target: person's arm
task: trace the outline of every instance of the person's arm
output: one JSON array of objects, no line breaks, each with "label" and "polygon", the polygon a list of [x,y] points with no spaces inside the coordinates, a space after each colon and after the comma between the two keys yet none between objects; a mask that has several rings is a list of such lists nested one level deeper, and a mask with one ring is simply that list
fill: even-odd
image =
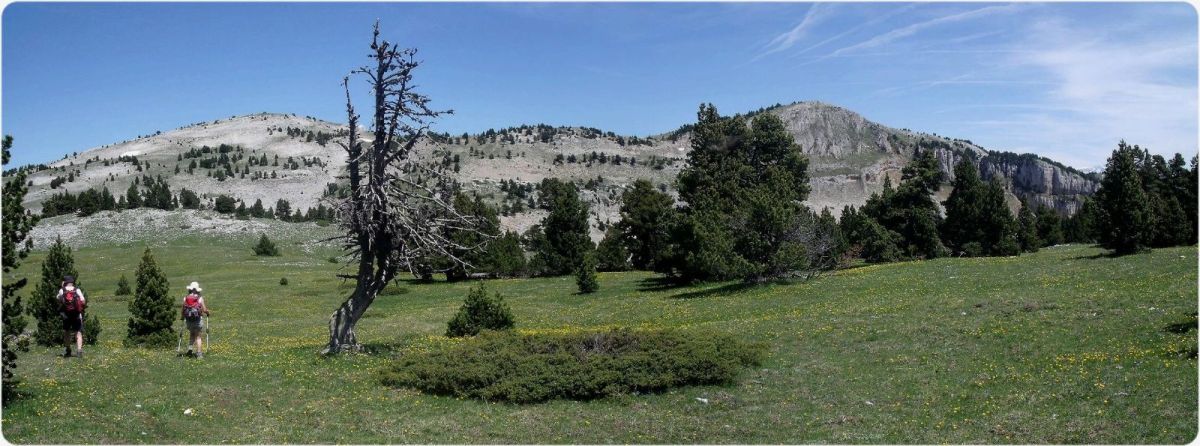
[{"label": "person's arm", "polygon": [[181,320],[186,320],[186,312],[185,314],[186,306],[186,295],[184,299],[184,304],[181,304],[180,310]]},{"label": "person's arm", "polygon": [[202,296],[199,300],[202,312],[207,317],[210,313]]}]

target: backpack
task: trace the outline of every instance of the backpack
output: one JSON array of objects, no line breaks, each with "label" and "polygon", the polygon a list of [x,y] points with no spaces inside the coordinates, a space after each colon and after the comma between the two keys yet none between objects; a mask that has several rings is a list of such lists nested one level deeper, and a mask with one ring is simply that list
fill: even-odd
[{"label": "backpack", "polygon": [[69,291],[64,290],[63,299],[63,304],[65,308],[65,312],[69,314],[79,314],[83,313],[85,306],[84,301],[78,297],[78,289]]},{"label": "backpack", "polygon": [[190,320],[198,320],[201,316],[201,312],[200,297],[195,294],[190,294],[184,299],[183,310],[185,319]]}]

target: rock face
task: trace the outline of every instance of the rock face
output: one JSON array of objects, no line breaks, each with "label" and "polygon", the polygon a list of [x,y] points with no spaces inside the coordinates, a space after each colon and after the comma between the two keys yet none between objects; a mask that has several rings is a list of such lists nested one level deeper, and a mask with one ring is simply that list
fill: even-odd
[{"label": "rock face", "polygon": [[[163,176],[175,194],[183,187],[199,193],[210,204],[221,193],[251,205],[258,199],[268,208],[281,199],[288,200],[293,210],[318,206],[329,183],[344,183],[344,153],[335,139],[323,141],[308,134],[340,135],[345,126],[296,115],[263,113],[194,124],[182,128],[99,147],[54,162],[32,174],[25,206],[36,212],[50,195],[106,187],[115,195],[123,195],[135,178]],[[592,208],[593,238],[601,237],[600,225],[617,222],[620,193],[638,179],[647,179],[660,188],[674,194],[674,178],[685,164],[691,141],[686,127],[673,133],[645,138],[623,136],[586,127],[554,127],[541,125],[492,130],[473,135],[438,135],[432,142],[418,147],[413,158],[425,163],[453,166],[461,185],[508,211],[501,219],[506,228],[521,231],[536,223],[542,214],[528,207],[528,197],[518,198],[500,188],[507,184],[531,185],[551,176],[576,181]],[[853,111],[820,102],[800,102],[757,111],[779,115],[803,152],[809,156],[812,191],[806,203],[816,209],[827,207],[838,215],[845,205],[861,206],[872,193],[881,190],[886,178],[898,185],[901,171],[917,150],[933,150],[948,180],[952,180],[953,166],[966,156],[976,161],[984,178],[1000,177],[1015,204],[1017,197],[1070,214],[1077,211],[1083,198],[1097,191],[1097,179],[1038,156],[988,151],[968,141],[892,128],[868,120]],[[188,151],[206,146],[214,148],[222,144],[237,146],[237,158],[228,171],[235,174],[220,180],[214,169],[200,167],[188,173],[189,162],[217,155],[187,158]],[[52,185],[54,179],[72,175],[75,180]],[[120,159],[136,155],[139,165]],[[250,158],[267,159],[267,163],[247,163]]]}]

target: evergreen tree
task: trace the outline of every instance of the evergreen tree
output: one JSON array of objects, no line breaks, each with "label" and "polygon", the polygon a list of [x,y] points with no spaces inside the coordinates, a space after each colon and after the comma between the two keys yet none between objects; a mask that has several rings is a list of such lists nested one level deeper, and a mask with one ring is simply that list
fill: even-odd
[{"label": "evergreen tree", "polygon": [[123,273],[119,279],[117,283],[117,287],[114,293],[114,295],[120,296],[133,294],[131,289],[130,289],[128,281],[125,275]]},{"label": "evergreen tree", "polygon": [[594,292],[599,289],[599,284],[597,280],[596,267],[596,258],[594,252],[586,252],[583,256],[583,260],[577,268],[575,272],[576,278],[576,283],[581,294],[586,294]]},{"label": "evergreen tree", "polygon": [[[61,281],[66,276],[78,276],[73,260],[71,248],[63,243],[60,237],[55,242],[50,248],[41,266],[41,278],[35,289],[33,296],[34,302],[32,310],[37,321],[37,330],[35,334],[35,340],[39,345],[48,346],[60,345],[63,340],[62,318],[57,298],[57,294],[61,287]],[[77,278],[76,286],[82,288],[81,284]]]},{"label": "evergreen tree", "polygon": [[1042,246],[1052,246],[1060,244],[1064,242],[1064,237],[1061,219],[1058,213],[1052,208],[1045,206],[1038,206],[1036,214],[1038,238],[1042,241]]},{"label": "evergreen tree", "polygon": [[511,311],[498,292],[489,297],[484,282],[480,281],[478,286],[472,288],[456,315],[448,322],[446,336],[451,337],[473,336],[478,334],[481,330],[501,330],[513,328],[515,324]]},{"label": "evergreen tree", "polygon": [[126,197],[126,209],[135,209],[142,206],[142,200],[141,195],[138,189],[136,179],[135,182],[131,184],[127,190],[125,197]]},{"label": "evergreen tree", "polygon": [[279,256],[280,253],[276,245],[264,234],[262,234],[259,241],[253,249],[254,253],[258,256]]},{"label": "evergreen tree", "polygon": [[947,241],[946,245],[960,252],[964,252],[964,245],[973,242],[982,244],[984,236],[984,229],[981,224],[983,218],[984,184],[980,178],[978,170],[971,158],[963,158],[954,168],[955,177],[952,183],[953,190],[944,204],[946,216],[941,228],[942,237]]},{"label": "evergreen tree", "polygon": [[600,271],[625,271],[630,269],[629,258],[629,254],[622,243],[621,237],[622,235],[618,227],[614,225],[609,227],[602,241],[598,244],[596,252],[597,260],[597,269]]},{"label": "evergreen tree", "polygon": [[[24,309],[20,297],[15,294],[28,283],[26,278],[15,278],[12,274],[20,266],[21,260],[25,259],[30,251],[29,234],[38,221],[38,217],[26,211],[22,204],[28,188],[26,171],[20,171],[10,176],[3,188],[0,205],[3,209],[2,216],[2,246],[0,252],[2,259],[3,283],[0,287],[0,301],[2,301],[2,341],[3,351],[2,376],[3,388],[0,392],[3,396],[3,402],[7,403],[15,393],[18,382],[15,378],[14,370],[17,366],[18,352],[28,351],[28,338],[24,333],[27,323],[23,316]],[[4,135],[2,142],[2,164],[7,165],[11,158],[12,136]]]},{"label": "evergreen tree", "polygon": [[622,203],[620,209],[621,220],[616,225],[621,231],[624,244],[630,254],[633,267],[640,270],[655,270],[658,262],[671,256],[671,246],[670,241],[672,226],[678,216],[674,208],[674,200],[668,195],[655,189],[648,180],[640,179],[633,183],[632,187],[622,194]]},{"label": "evergreen tree", "polygon": [[223,214],[231,214],[235,212],[236,208],[236,200],[229,196],[221,194],[214,200],[214,210]]},{"label": "evergreen tree", "polygon": [[[488,268],[489,253],[486,249],[490,243],[489,238],[498,236],[500,232],[500,223],[495,209],[485,204],[479,196],[472,198],[461,192],[455,192],[453,204],[455,210],[462,215],[469,216],[478,224],[473,228],[447,228],[445,236],[459,248],[451,248],[455,255],[477,270],[484,270]],[[434,262],[445,264],[447,280],[461,280],[467,278],[470,272],[467,267],[457,262],[444,261]]]},{"label": "evergreen tree", "polygon": [[527,262],[524,251],[521,246],[519,235],[511,231],[507,231],[504,235],[488,244],[487,252],[488,256],[486,263],[488,270],[498,277],[518,277],[528,274]]},{"label": "evergreen tree", "polygon": [[1153,218],[1146,194],[1142,187],[1141,178],[1136,163],[1140,150],[1137,146],[1130,146],[1121,141],[1108,160],[1100,187],[1095,196],[1097,208],[1096,229],[1096,237],[1102,246],[1112,250],[1119,255],[1136,253],[1146,248],[1152,239],[1150,224]]},{"label": "evergreen tree", "polygon": [[261,199],[256,199],[255,203],[249,209],[249,213],[252,217],[257,218],[263,218],[266,213],[262,203]]},{"label": "evergreen tree", "polygon": [[288,200],[282,199],[278,199],[275,208],[275,214],[276,218],[282,221],[289,221],[291,218],[291,213],[290,204]]},{"label": "evergreen tree", "polygon": [[535,272],[545,275],[564,275],[576,270],[582,264],[584,254],[595,249],[589,237],[588,212],[588,205],[579,199],[577,190],[573,184],[563,182],[555,178],[546,178],[539,184],[539,205],[550,212],[541,222],[540,227],[544,229],[535,249],[535,256],[541,269]]},{"label": "evergreen tree", "polygon": [[809,191],[807,169],[808,163],[779,118],[771,114],[756,115],[748,127],[743,117],[722,118],[711,104],[701,106],[693,133],[692,150],[688,156],[688,164],[678,177],[680,198],[688,204],[673,237],[680,251],[672,254],[672,269],[686,280],[739,278],[750,281],[783,276],[814,267],[806,262],[812,258],[805,234],[810,234],[817,219],[802,203]]},{"label": "evergreen tree", "polygon": [[169,282],[158,266],[151,251],[148,247],[144,252],[136,273],[136,290],[134,298],[130,300],[127,337],[125,341],[126,345],[166,346],[173,340],[172,327],[176,314],[175,309],[169,296]]},{"label": "evergreen tree", "polygon": [[1041,245],[1041,241],[1038,237],[1037,220],[1031,206],[1026,201],[1022,200],[1018,218],[1018,240],[1022,251],[1027,252],[1037,252]]}]

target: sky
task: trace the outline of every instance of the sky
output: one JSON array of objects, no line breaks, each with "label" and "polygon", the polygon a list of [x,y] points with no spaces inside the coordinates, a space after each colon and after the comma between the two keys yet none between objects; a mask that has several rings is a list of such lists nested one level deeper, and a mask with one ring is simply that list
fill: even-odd
[{"label": "sky", "polygon": [[[437,107],[456,111],[436,123],[435,130],[458,134],[523,124],[583,125],[628,135],[656,135],[693,121],[700,102],[711,102],[725,115],[779,103],[817,100],[845,107],[881,124],[970,140],[991,150],[1035,153],[1083,169],[1101,166],[1121,138],[1161,154],[1197,154],[1197,11],[1188,3],[201,3],[10,3],[3,11],[0,39],[0,131],[15,137],[13,166],[55,160],[67,154],[197,122],[266,111],[305,115],[346,123],[341,77],[366,62],[372,24],[379,18],[384,38],[420,50],[416,80]],[[365,83],[354,83],[358,110],[366,109]]]}]

